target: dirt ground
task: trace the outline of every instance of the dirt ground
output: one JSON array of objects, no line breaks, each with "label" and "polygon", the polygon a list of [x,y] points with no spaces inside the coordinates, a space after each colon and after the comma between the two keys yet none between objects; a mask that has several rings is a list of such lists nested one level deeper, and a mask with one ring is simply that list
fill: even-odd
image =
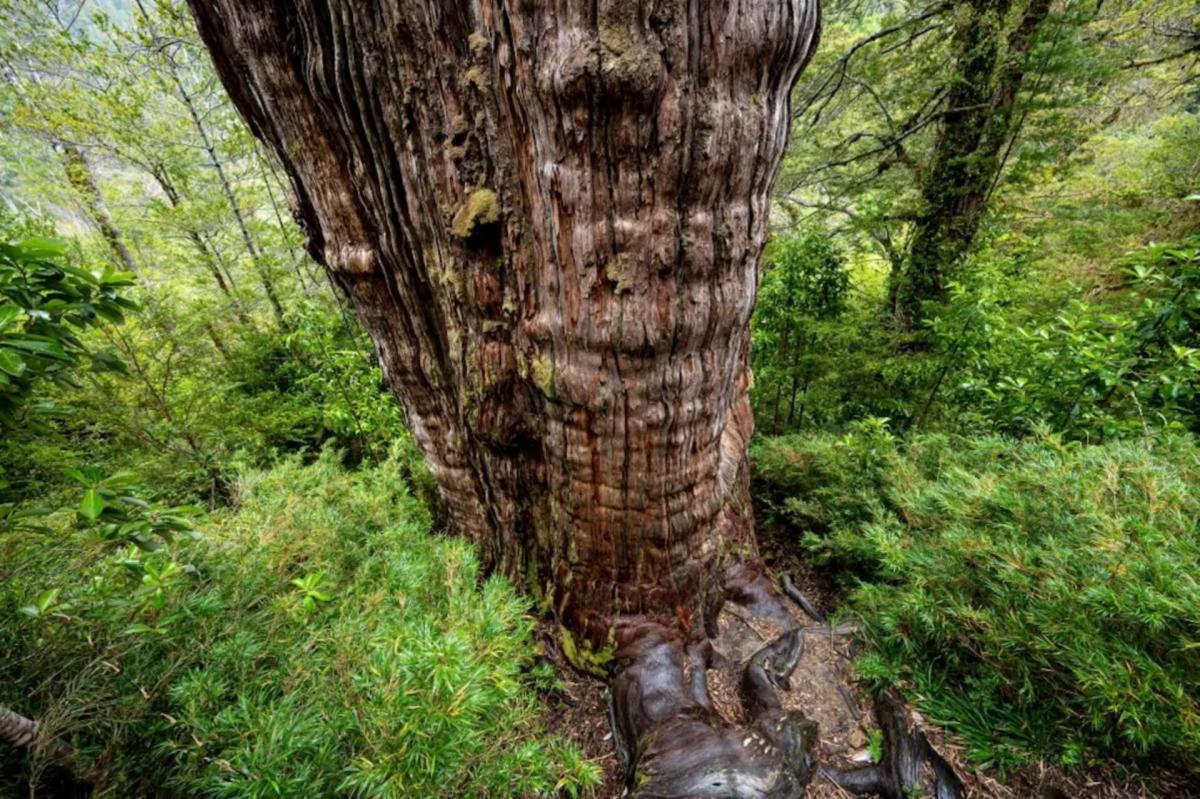
[{"label": "dirt ground", "polygon": [[[807,630],[804,654],[791,681],[791,690],[780,694],[785,707],[801,710],[820,725],[821,735],[816,754],[818,760],[846,768],[869,762],[867,751],[871,723],[869,705],[853,683],[850,656],[851,639],[842,631],[815,624],[796,609],[795,617]],[[605,770],[606,783],[598,794],[601,799],[616,799],[622,795],[623,785],[607,717],[604,683],[567,668],[550,644],[547,650],[558,667],[563,690],[551,703],[551,728],[574,741]],[[771,621],[749,616],[742,608],[728,604],[719,618],[720,633],[713,646],[729,665],[708,670],[709,689],[715,708],[731,723],[740,723],[744,716],[737,688],[741,671],[749,657],[780,634],[783,630]],[[807,794],[815,799],[850,795],[823,778],[816,777]]]},{"label": "dirt ground", "polygon": [[[856,685],[852,666],[854,642],[852,625],[830,626],[814,623],[796,607],[791,608],[798,623],[806,629],[804,654],[792,678],[790,690],[780,695],[786,707],[801,710],[819,724],[820,738],[815,754],[819,761],[844,769],[870,763],[869,741],[876,732],[870,700]],[[1135,779],[1094,772],[1066,774],[1050,766],[1031,766],[1002,782],[985,773],[974,772],[965,766],[961,749],[952,738],[923,720],[918,712],[914,716],[943,757],[956,769],[966,788],[966,796],[1011,799],[1200,799],[1200,787],[1169,777],[1161,777],[1153,788]],[[571,669],[556,648],[550,626],[539,629],[539,637],[548,657],[558,669],[560,689],[549,698],[549,722],[551,729],[576,743],[604,772],[605,782],[597,794],[598,799],[617,799],[623,795],[623,779],[609,725],[604,682]],[[759,648],[775,639],[782,632],[772,621],[750,617],[744,609],[728,604],[720,616],[720,632],[713,645],[730,665],[708,670],[708,683],[714,706],[731,723],[739,723],[744,715],[736,687],[745,661]],[[799,589],[825,613],[837,602],[827,588],[792,561],[776,560],[777,565],[788,567]],[[812,799],[843,799],[852,795],[817,773],[807,792]]]}]

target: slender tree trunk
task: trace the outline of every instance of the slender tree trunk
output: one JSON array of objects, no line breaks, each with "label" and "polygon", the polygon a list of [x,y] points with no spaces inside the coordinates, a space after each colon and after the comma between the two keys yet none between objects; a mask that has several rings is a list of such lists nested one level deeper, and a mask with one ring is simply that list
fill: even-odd
[{"label": "slender tree trunk", "polygon": [[789,371],[791,375],[790,394],[787,422],[789,429],[794,424],[797,398],[800,387],[800,380],[799,363],[802,357],[806,357],[811,346],[811,338],[800,337],[803,346],[798,350],[794,350],[790,358]]},{"label": "slender tree trunk", "polygon": [[86,212],[99,229],[103,238],[116,258],[121,268],[129,272],[137,272],[136,265],[132,255],[122,238],[108,211],[87,158],[81,150],[73,144],[59,142],[57,146],[64,158],[64,167],[68,181],[75,190]]},{"label": "slender tree trunk", "polygon": [[[779,349],[779,356],[778,360],[780,365],[787,364],[791,361],[792,342],[791,337],[792,330],[791,325],[785,327],[780,336]],[[777,434],[782,430],[782,423],[780,413],[780,408],[779,395],[777,392],[777,398],[773,423],[773,432]],[[782,393],[782,386],[779,392]]]},{"label": "slender tree trunk", "polygon": [[777,434],[781,432],[781,406],[783,389],[781,382],[776,385],[772,422],[772,432]]},{"label": "slender tree trunk", "polygon": [[[281,235],[285,240],[289,232],[271,183],[277,173],[269,170],[262,155],[257,152],[255,158],[267,192],[269,201]],[[302,290],[305,294],[309,293],[308,283],[303,274],[301,263],[303,258],[294,245],[288,244],[288,251],[291,258],[293,269]]]},{"label": "slender tree trunk", "polygon": [[264,262],[261,253],[250,232],[241,208],[227,175],[222,161],[214,146],[192,97],[175,72],[175,65],[171,62],[170,67],[173,82],[188,111],[194,127],[201,138],[202,145],[210,160],[234,217],[240,234],[277,321],[281,326],[285,326],[285,314],[273,282]]},{"label": "slender tree trunk", "polygon": [[204,331],[219,354],[228,366],[232,364],[232,358],[227,346],[221,337],[211,323],[206,322],[203,326]]},{"label": "slender tree trunk", "polygon": [[949,109],[943,118],[931,168],[921,186],[923,209],[915,222],[908,254],[899,270],[894,271],[890,291],[890,309],[901,328],[916,329],[923,319],[922,304],[944,300],[949,280],[973,244],[987,208],[987,202],[1002,170],[1005,147],[1015,133],[1015,109],[1037,33],[1049,14],[1052,0],[1029,0],[1016,28],[1005,38],[1003,28],[1012,0],[971,0],[965,22],[961,24],[954,40],[958,54],[953,82],[945,102]]},{"label": "slender tree trunk", "polygon": [[190,0],[200,32],[237,107],[284,162],[311,252],[350,295],[433,472],[454,528],[477,541],[484,562],[548,599],[574,661],[614,673],[615,711],[641,777],[637,792],[647,796],[795,796],[806,770],[801,722],[764,698],[753,718],[774,744],[764,748],[717,717],[683,682],[684,647],[704,638],[730,588],[745,598],[760,585],[749,501],[746,448],[753,424],[749,403],[748,327],[768,215],[767,200],[788,136],[789,89],[816,41],[817,0],[532,2],[497,0]]},{"label": "slender tree trunk", "polygon": [[[189,224],[185,226],[185,234],[192,243],[201,261],[209,271],[217,285],[219,290],[228,300],[237,319],[246,327],[252,327],[252,323],[245,311],[240,300],[233,292],[232,278],[227,278],[210,247],[197,229]],[[165,168],[159,166],[152,173],[173,209],[180,207],[181,197],[178,188],[167,174]]]}]

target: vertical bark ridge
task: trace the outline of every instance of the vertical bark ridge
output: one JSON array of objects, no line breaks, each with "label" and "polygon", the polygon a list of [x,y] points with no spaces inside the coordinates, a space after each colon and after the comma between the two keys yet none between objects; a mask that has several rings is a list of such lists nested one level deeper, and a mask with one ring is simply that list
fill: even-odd
[{"label": "vertical bark ridge", "polygon": [[653,624],[696,637],[719,602],[719,573],[734,559],[753,556],[745,452],[751,429],[747,325],[754,301],[757,263],[766,234],[768,191],[785,148],[790,86],[816,43],[817,0],[550,0],[454,0],[190,0],[200,29],[235,103],[285,163],[312,251],[350,295],[433,470],[454,528],[478,541],[486,563],[544,593],[564,627],[596,648],[615,643],[615,628]]}]

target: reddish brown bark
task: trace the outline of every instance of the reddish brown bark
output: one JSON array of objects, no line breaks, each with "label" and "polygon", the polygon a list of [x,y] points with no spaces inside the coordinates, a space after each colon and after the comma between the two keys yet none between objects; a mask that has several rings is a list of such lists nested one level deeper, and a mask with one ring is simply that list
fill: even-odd
[{"label": "reddish brown bark", "polygon": [[755,295],[756,265],[767,231],[767,199],[788,135],[788,91],[816,42],[817,0],[619,0],[536,2],[528,0],[190,0],[201,34],[237,107],[285,163],[312,251],[350,295],[431,467],[454,528],[478,541],[485,563],[544,595],[584,666],[600,651],[612,653],[633,694],[619,704],[644,767],[650,731],[696,715],[686,703],[666,702],[646,717],[647,692],[681,687],[684,646],[702,637],[725,594],[727,571],[754,558],[745,451],[751,431],[747,326]]},{"label": "reddish brown bark", "polygon": [[456,528],[479,541],[489,565],[553,591],[555,609],[570,628],[603,642],[615,618],[642,614],[673,626],[698,617],[707,579],[728,560],[749,552],[744,448],[751,429],[746,346],[757,259],[766,233],[767,196],[786,138],[788,90],[814,40],[817,8],[812,0],[724,2],[481,3],[477,18],[467,2],[194,0],[199,27],[236,104],[287,165],[314,253],[351,295],[427,456]]}]

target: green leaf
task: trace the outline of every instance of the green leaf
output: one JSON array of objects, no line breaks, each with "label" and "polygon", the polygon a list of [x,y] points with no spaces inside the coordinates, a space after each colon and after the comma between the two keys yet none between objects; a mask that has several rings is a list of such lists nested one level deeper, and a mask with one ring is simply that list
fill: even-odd
[{"label": "green leaf", "polygon": [[40,337],[22,336],[8,339],[4,344],[11,348],[24,350],[32,353],[64,361],[71,360],[59,343],[51,339]]},{"label": "green leaf", "polygon": [[16,305],[8,304],[0,306],[0,332],[4,329],[22,314],[22,309]]},{"label": "green leaf", "polygon": [[55,601],[60,593],[61,589],[57,588],[53,588],[45,591],[40,594],[37,601],[37,607],[40,613],[44,613]]},{"label": "green leaf", "polygon": [[68,250],[65,242],[55,239],[40,237],[31,237],[18,242],[16,246],[28,257],[35,258],[54,258],[64,256]]},{"label": "green leaf", "polygon": [[16,353],[10,350],[0,349],[0,370],[9,374],[15,377],[21,376],[26,370],[26,365],[23,359]]},{"label": "green leaf", "polygon": [[106,272],[100,279],[101,283],[106,286],[124,287],[133,285],[136,279],[136,275],[131,272]]},{"label": "green leaf", "polygon": [[93,488],[89,488],[85,492],[80,505],[80,513],[86,518],[94,521],[100,516],[104,509],[105,505],[104,499],[99,492]]},{"label": "green leaf", "polygon": [[100,281],[92,272],[69,264],[60,264],[59,267],[62,271],[78,278],[92,285],[98,285]]},{"label": "green leaf", "polygon": [[101,304],[94,307],[96,313],[105,320],[116,323],[120,323],[124,321],[124,315],[118,307],[114,305]]}]

